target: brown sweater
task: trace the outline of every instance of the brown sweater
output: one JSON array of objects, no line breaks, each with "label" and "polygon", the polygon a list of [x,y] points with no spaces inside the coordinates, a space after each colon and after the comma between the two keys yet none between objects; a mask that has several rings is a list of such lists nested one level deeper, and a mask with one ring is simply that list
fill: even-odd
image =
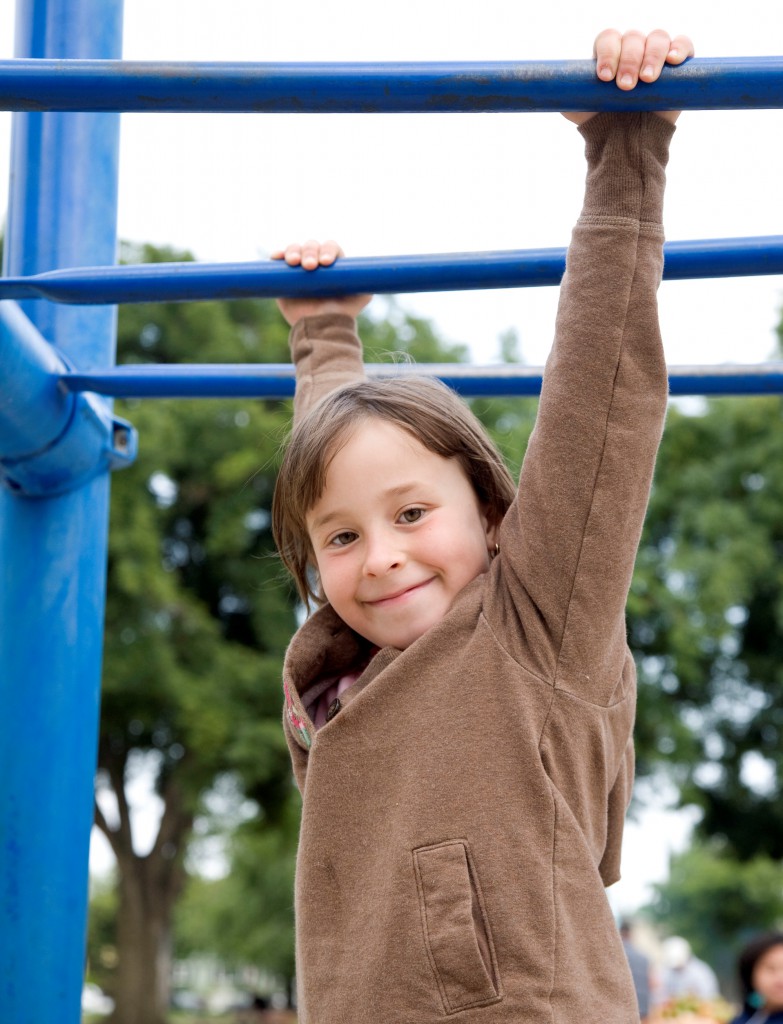
[{"label": "brown sweater", "polygon": [[[301,1024],[427,1024],[453,1017],[465,1024],[631,1024],[638,1019],[634,988],[603,887],[618,880],[623,822],[633,778],[634,663],[626,644],[624,610],[665,413],[668,390],[654,298],[662,269],[661,213],[670,124],[653,114],[601,115],[582,128],[589,162],[585,205],[573,235],[536,426],[523,464],[518,495],[501,526],[500,553],[488,571],[465,588],[446,617],[406,650],[381,649],[343,700],[345,707],[316,734],[299,697],[319,679],[349,671],[364,646],[327,605],[311,617],[293,639],[285,662],[286,730],[303,805],[296,888],[298,986]],[[362,375],[361,348],[349,318],[329,315],[299,322],[292,335],[300,412],[327,391]]]}]

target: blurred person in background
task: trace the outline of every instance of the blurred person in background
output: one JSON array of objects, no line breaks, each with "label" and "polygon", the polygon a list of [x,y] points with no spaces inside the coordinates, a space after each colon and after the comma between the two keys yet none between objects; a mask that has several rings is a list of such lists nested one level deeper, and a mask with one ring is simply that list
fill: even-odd
[{"label": "blurred person in background", "polygon": [[665,940],[662,947],[664,968],[661,980],[660,998],[665,1001],[684,996],[691,996],[701,999],[713,999],[719,996],[719,987],[716,974],[708,964],[694,956],[689,941],[679,936],[675,936]]},{"label": "blurred person in background", "polygon": [[633,942],[631,921],[623,920],[619,927],[622,942],[629,965],[636,993],[640,1017],[643,1021],[648,1015],[650,1010],[650,962],[647,956],[639,950]]},{"label": "blurred person in background", "polygon": [[783,1024],[783,931],[765,933],[756,937],[745,946],[738,959],[738,971],[743,1003],[742,1011],[731,1024]]}]

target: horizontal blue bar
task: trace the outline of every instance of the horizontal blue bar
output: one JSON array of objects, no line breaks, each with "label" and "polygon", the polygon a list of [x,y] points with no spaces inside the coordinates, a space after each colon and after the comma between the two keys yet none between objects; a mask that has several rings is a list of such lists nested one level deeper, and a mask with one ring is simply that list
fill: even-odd
[{"label": "horizontal blue bar", "polygon": [[[44,298],[58,303],[103,304],[316,295],[327,296],[356,293],[397,294],[419,292],[544,286],[559,284],[565,267],[565,248],[339,259],[336,265],[307,272],[278,261],[218,264],[172,263],[59,270],[31,276],[0,279],[0,299]],[[669,280],[783,274],[783,235],[774,236],[670,242],[665,245],[664,277]]]},{"label": "horizontal blue bar", "polygon": [[471,63],[362,63],[328,64],[175,63],[86,60],[19,59],[0,61],[0,110],[307,113],[484,112],[518,112],[580,110],[744,109],[783,107],[783,57],[694,58],[677,68],[665,67],[659,81],[626,92],[596,79],[593,60]]},{"label": "horizontal blue bar", "polygon": [[[74,372],[62,376],[59,381],[70,391],[92,391],[116,397],[131,398],[177,398],[186,397],[217,398],[285,398],[293,396],[295,379],[293,366],[289,364],[243,364],[221,365],[178,364],[174,365],[134,365],[87,373]],[[411,374],[438,377],[465,397],[530,396],[540,394],[543,369],[509,364],[480,367],[450,364],[423,364],[409,368],[404,365],[367,364],[368,375],[376,377]],[[669,368],[670,393],[674,396],[697,395],[744,395],[783,394],[783,362],[750,365],[674,366]]]}]

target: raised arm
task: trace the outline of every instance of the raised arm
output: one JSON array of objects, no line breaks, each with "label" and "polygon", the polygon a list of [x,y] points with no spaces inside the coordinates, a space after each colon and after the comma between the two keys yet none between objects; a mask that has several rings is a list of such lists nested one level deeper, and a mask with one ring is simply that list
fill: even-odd
[{"label": "raised arm", "polygon": [[507,593],[519,609],[533,670],[560,688],[597,704],[613,703],[625,657],[625,605],[648,498],[667,402],[667,379],[658,323],[656,293],[662,270],[662,209],[668,146],[673,129],[671,122],[651,112],[581,116],[588,166],[584,206],[571,241],[560,297],[554,346],[547,363],[537,421],[523,466],[518,497],[505,521],[500,541],[502,570],[508,577]]},{"label": "raised arm", "polygon": [[[294,423],[298,422],[322,397],[337,388],[363,378],[364,372],[361,342],[356,331],[355,318],[371,299],[367,294],[332,298],[282,298],[277,301],[281,312],[291,327],[290,346],[296,370],[296,388],[294,402]],[[291,266],[300,266],[309,273],[330,266],[344,252],[335,241],[319,242],[312,240],[300,245],[295,243],[272,254],[272,259],[283,259]]]}]

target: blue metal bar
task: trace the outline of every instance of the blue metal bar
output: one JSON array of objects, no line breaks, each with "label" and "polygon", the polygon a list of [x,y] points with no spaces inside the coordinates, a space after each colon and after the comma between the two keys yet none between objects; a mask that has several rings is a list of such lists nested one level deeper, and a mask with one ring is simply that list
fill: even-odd
[{"label": "blue metal bar", "polygon": [[[289,364],[243,364],[221,365],[178,364],[121,366],[106,371],[89,373],[71,373],[60,378],[62,385],[73,393],[84,390],[125,398],[241,398],[288,398],[294,394],[294,367]],[[405,365],[367,364],[369,376],[404,376],[410,374],[438,377],[466,397],[530,396],[539,394],[543,370],[539,368],[508,364],[481,367],[450,364],[421,364],[411,367]],[[669,368],[670,393],[677,396],[692,395],[742,395],[783,394],[783,361],[753,365],[673,366]]]},{"label": "blue metal bar", "polygon": [[[3,1020],[19,1024],[80,1021],[86,926],[89,837],[93,818],[93,781],[96,759],[107,537],[108,473],[102,473],[85,485],[61,496],[32,499],[0,489],[0,880],[0,986]],[[11,190],[5,248],[6,273],[24,275],[93,262],[114,262],[119,117],[115,114],[17,114],[13,127]],[[63,58],[119,57],[121,52],[122,0],[17,0],[16,51],[20,56]],[[113,362],[115,310],[60,307],[30,302],[24,309],[40,333],[76,365],[96,370]],[[0,388],[9,401],[30,401],[13,381],[0,375]],[[39,375],[46,398],[40,414],[54,426],[55,399]],[[21,416],[31,436],[34,431],[27,413]],[[12,326],[10,345],[18,333]]]},{"label": "blue metal bar", "polygon": [[188,63],[17,60],[0,62],[0,110],[81,110],[280,113],[517,112],[581,110],[782,108],[783,104],[783,57],[696,58],[677,68],[665,68],[658,82],[626,92],[596,80],[593,61],[558,61],[470,63],[377,63],[316,64]]},{"label": "blue metal bar", "polygon": [[[315,295],[333,295],[368,292],[385,294],[559,285],[565,266],[565,248],[359,258],[344,258],[331,267],[306,272],[277,261],[213,264],[187,262],[59,270],[32,276],[0,279],[0,299],[41,298],[60,303],[83,304],[127,303]],[[783,236],[777,236],[668,242],[665,247],[665,280],[783,274]]]},{"label": "blue metal bar", "polygon": [[73,416],[74,400],[58,384],[58,376],[66,371],[66,366],[55,350],[40,334],[16,303],[0,303],[0,426],[0,461],[20,458],[45,449],[64,433]]}]

